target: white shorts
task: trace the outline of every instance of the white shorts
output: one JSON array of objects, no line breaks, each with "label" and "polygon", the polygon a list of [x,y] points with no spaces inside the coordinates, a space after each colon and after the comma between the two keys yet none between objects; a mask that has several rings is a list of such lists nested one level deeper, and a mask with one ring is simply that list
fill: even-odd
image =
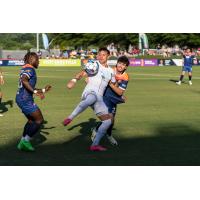
[{"label": "white shorts", "polygon": [[91,94],[95,96],[96,98],[96,102],[92,105],[91,106],[91,107],[94,111],[97,116],[106,115],[104,114],[109,114],[108,111],[108,109],[106,105],[103,100],[103,96],[99,95],[94,91],[86,91],[82,94],[82,98],[81,98],[82,100],[86,99],[87,95]]}]

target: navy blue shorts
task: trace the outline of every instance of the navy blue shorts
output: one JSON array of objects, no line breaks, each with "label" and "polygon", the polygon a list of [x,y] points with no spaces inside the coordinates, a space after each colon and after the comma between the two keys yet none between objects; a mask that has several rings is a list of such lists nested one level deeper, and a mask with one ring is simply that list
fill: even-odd
[{"label": "navy blue shorts", "polygon": [[183,66],[182,71],[191,72],[192,72],[192,67],[187,66]]},{"label": "navy blue shorts", "polygon": [[39,110],[39,107],[32,101],[17,101],[16,99],[16,102],[18,106],[22,111],[25,115],[29,115],[37,110]]},{"label": "navy blue shorts", "polygon": [[118,104],[114,104],[109,98],[103,97],[104,102],[108,108],[108,112],[113,114],[115,116],[116,115],[117,105]]}]

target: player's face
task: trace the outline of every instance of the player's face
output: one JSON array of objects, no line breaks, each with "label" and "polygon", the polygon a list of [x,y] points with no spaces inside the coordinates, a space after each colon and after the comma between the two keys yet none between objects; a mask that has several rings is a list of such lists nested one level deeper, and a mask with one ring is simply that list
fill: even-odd
[{"label": "player's face", "polygon": [[186,55],[191,55],[191,52],[188,48],[186,51]]},{"label": "player's face", "polygon": [[33,57],[32,63],[32,67],[33,66],[36,68],[38,68],[39,63],[39,59],[38,56],[36,57],[37,56]]},{"label": "player's face", "polygon": [[105,65],[107,64],[107,61],[109,56],[107,52],[108,51],[100,51],[97,56],[97,58],[100,63],[100,64]]},{"label": "player's face", "polygon": [[127,67],[125,63],[119,62],[118,61],[116,68],[118,72],[122,72],[127,69]]}]

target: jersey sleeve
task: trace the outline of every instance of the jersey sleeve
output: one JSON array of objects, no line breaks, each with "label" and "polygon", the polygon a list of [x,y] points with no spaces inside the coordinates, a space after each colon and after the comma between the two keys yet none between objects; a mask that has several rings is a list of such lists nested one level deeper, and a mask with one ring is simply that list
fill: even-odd
[{"label": "jersey sleeve", "polygon": [[34,71],[31,69],[24,69],[22,73],[21,72],[21,76],[26,75],[30,80],[34,75]]},{"label": "jersey sleeve", "polygon": [[126,90],[128,83],[128,81],[124,80],[122,80],[119,84],[119,88],[123,90]]},{"label": "jersey sleeve", "polygon": [[119,88],[123,90],[126,90],[128,84],[129,78],[128,74],[126,73],[124,74],[123,75],[119,83]]}]

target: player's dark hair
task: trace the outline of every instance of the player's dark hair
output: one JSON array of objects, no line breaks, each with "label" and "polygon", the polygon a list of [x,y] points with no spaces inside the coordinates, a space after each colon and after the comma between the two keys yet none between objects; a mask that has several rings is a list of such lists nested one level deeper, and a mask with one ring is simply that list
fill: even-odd
[{"label": "player's dark hair", "polygon": [[106,51],[108,55],[110,55],[110,51],[105,47],[101,47],[99,50],[99,52],[104,51]]},{"label": "player's dark hair", "polygon": [[118,58],[117,62],[120,62],[126,64],[126,66],[129,66],[130,63],[128,58],[126,56],[122,56]]},{"label": "player's dark hair", "polygon": [[24,60],[25,64],[32,64],[32,58],[36,58],[39,56],[34,52],[29,52],[24,56]]}]

